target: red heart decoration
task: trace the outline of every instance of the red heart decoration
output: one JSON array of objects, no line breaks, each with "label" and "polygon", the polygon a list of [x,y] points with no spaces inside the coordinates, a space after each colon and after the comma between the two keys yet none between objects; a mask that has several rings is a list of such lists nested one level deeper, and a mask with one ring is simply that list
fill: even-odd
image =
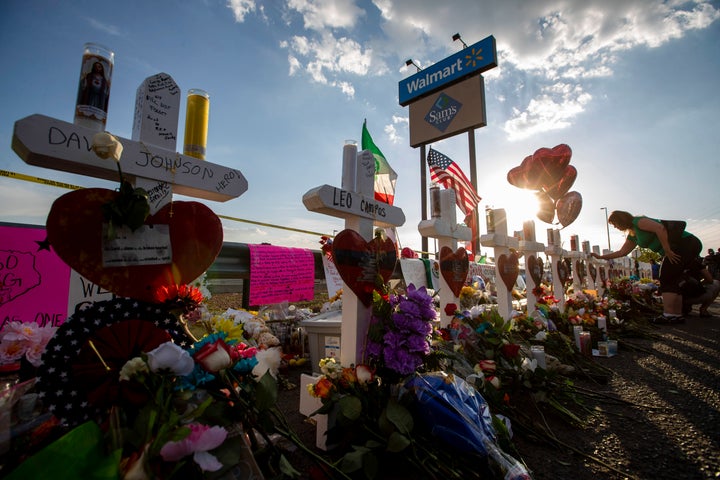
[{"label": "red heart decoration", "polygon": [[465,284],[469,269],[469,262],[466,249],[462,247],[458,248],[454,253],[450,247],[442,246],[440,253],[440,270],[442,275],[455,297],[459,297],[462,288]]},{"label": "red heart decoration", "polygon": [[589,263],[588,268],[590,275],[591,279],[594,281],[596,280],[597,276],[597,270],[594,264],[593,263]]},{"label": "red heart decoration", "polygon": [[509,293],[514,288],[519,272],[519,261],[518,256],[514,253],[508,254],[510,255],[501,254],[497,260],[497,265],[500,276]]},{"label": "red heart decoration", "polygon": [[606,272],[605,268],[601,266],[602,267],[599,267],[600,278],[602,283],[605,284],[607,278],[606,277]]},{"label": "red heart decoration", "polygon": [[533,255],[530,255],[527,260],[527,268],[535,286],[537,286],[541,284],[543,273],[544,268],[543,261]]},{"label": "red heart decoration", "polygon": [[541,148],[535,151],[532,157],[533,158],[532,167],[529,174],[529,179],[536,179],[539,185],[553,185],[561,179],[565,171],[571,160],[572,152],[569,146],[565,144],[560,144],[551,149],[545,148]]},{"label": "red heart decoration", "polygon": [[569,267],[566,262],[562,260],[558,260],[557,263],[558,277],[562,284],[566,284],[570,277],[570,271]]},{"label": "red heart decoration", "polygon": [[560,180],[554,184],[544,185],[545,191],[549,197],[556,201],[565,195],[570,189],[574,183],[577,177],[577,171],[575,167],[569,164],[565,169],[565,171]]},{"label": "red heart decoration", "polygon": [[584,281],[586,274],[586,268],[585,263],[583,260],[579,260],[575,262],[575,267],[578,277],[579,281],[582,282]]},{"label": "red heart decoration", "polygon": [[343,280],[365,306],[371,306],[373,297],[373,292],[378,282],[387,283],[394,271],[397,260],[397,249],[392,239],[376,237],[367,242],[360,234],[353,230],[346,229],[336,235],[332,244],[332,254],[338,272]]},{"label": "red heart decoration", "polygon": [[170,264],[107,267],[103,265],[103,222],[102,205],[116,199],[119,193],[108,189],[90,188],[67,193],[55,200],[48,215],[46,226],[48,240],[59,257],[81,275],[97,285],[119,296],[152,302],[159,287],[186,284],[198,278],[212,265],[220,251],[223,241],[222,221],[206,206],[197,202],[172,202],[144,221],[146,225],[169,225],[172,260]]}]

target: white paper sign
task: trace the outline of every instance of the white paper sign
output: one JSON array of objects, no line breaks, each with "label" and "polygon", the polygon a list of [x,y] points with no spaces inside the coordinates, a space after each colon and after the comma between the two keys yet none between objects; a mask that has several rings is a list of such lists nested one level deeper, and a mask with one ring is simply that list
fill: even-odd
[{"label": "white paper sign", "polygon": [[331,299],[338,291],[342,290],[343,286],[343,282],[337,269],[334,263],[327,258],[323,254],[322,259],[325,275],[328,294]]},{"label": "white paper sign", "polygon": [[[172,252],[169,231],[169,225],[165,224],[142,225],[133,232],[127,227],[123,227],[116,230],[116,237],[111,240],[104,240],[103,245],[103,267],[113,267],[168,264],[172,262]],[[107,229],[107,223],[103,227],[104,237]]]}]

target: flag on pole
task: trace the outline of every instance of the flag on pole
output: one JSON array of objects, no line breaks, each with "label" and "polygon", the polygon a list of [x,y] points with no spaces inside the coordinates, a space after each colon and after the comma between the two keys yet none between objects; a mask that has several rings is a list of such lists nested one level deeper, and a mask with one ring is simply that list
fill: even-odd
[{"label": "flag on pole", "polygon": [[430,148],[428,153],[427,160],[430,171],[430,177],[431,181],[440,183],[447,188],[453,188],[456,192],[456,202],[458,206],[465,215],[470,214],[477,206],[481,199],[477,194],[471,183],[456,163],[443,154]]},{"label": "flag on pole", "polygon": [[394,193],[397,176],[396,172],[392,169],[383,154],[373,141],[366,127],[366,121],[364,121],[362,131],[361,150],[369,150],[373,154],[375,161],[374,193],[374,198],[379,201],[392,205],[394,201]]}]

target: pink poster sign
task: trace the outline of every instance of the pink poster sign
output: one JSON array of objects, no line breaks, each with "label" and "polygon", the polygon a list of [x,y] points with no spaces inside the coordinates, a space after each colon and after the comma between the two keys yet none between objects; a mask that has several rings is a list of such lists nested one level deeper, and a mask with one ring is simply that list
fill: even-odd
[{"label": "pink poster sign", "polygon": [[284,302],[282,301],[294,302],[314,299],[314,257],[312,251],[305,249],[290,248],[267,245],[249,245],[250,257],[250,276],[249,305],[265,305]]},{"label": "pink poster sign", "polygon": [[51,325],[56,326],[62,324],[67,317],[70,268],[49,248],[42,248],[46,235],[44,227],[0,223],[0,331],[9,321],[36,322],[39,326]]}]

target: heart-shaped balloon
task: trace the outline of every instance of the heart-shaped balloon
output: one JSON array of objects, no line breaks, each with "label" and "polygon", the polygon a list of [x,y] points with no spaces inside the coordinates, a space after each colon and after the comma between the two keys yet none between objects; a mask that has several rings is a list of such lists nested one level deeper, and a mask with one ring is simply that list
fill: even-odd
[{"label": "heart-shaped balloon", "polygon": [[562,260],[558,260],[556,266],[557,264],[558,277],[561,283],[564,285],[567,283],[570,277],[570,269],[566,262]]},{"label": "heart-shaped balloon", "polygon": [[597,270],[594,264],[592,262],[588,264],[588,270],[592,281],[596,281],[597,277]]},{"label": "heart-shaped balloon", "polygon": [[510,170],[507,175],[507,179],[510,184],[519,188],[523,189],[536,190],[540,185],[538,176],[531,177],[531,171],[534,171],[533,164],[533,156],[531,155],[526,157],[520,165]]},{"label": "heart-shaped balloon", "polygon": [[582,196],[576,190],[568,193],[557,201],[556,208],[558,220],[565,228],[572,223],[578,216],[582,208]]},{"label": "heart-shaped balloon", "polygon": [[517,254],[511,252],[509,255],[501,254],[497,260],[497,267],[501,278],[506,287],[508,292],[513,290],[519,274],[519,260]]},{"label": "heart-shaped balloon", "polygon": [[533,281],[535,286],[540,285],[542,280],[544,267],[542,259],[537,258],[533,255],[530,255],[527,260],[527,269],[529,274]]},{"label": "heart-shaped balloon", "polygon": [[535,194],[538,204],[537,218],[545,223],[552,224],[555,216],[555,203],[548,194],[542,191],[536,191]]},{"label": "heart-shaped balloon", "polygon": [[221,220],[206,206],[197,202],[171,202],[145,221],[146,226],[168,225],[171,254],[171,262],[156,265],[104,266],[103,261],[103,205],[116,199],[120,192],[98,188],[89,188],[69,192],[56,199],[51,208],[46,221],[47,237],[53,249],[61,259],[82,276],[99,286],[117,295],[150,302],[154,301],[156,292],[160,287],[187,284],[202,275],[214,262],[223,245],[223,233]]},{"label": "heart-shaped balloon", "polygon": [[564,196],[570,189],[574,183],[577,177],[577,171],[575,167],[569,164],[565,169],[565,171],[559,181],[553,184],[548,185],[544,185],[545,191],[549,197],[556,201]]},{"label": "heart-shaped balloon", "polygon": [[465,284],[468,275],[469,265],[467,250],[463,247],[458,248],[454,253],[450,247],[443,246],[440,251],[440,270],[442,276],[455,296],[459,297],[462,288]]},{"label": "heart-shaped balloon", "polygon": [[341,278],[365,306],[371,306],[373,297],[373,291],[379,286],[388,282],[395,268],[397,260],[397,250],[393,241],[388,238],[375,237],[367,242],[357,231],[346,229],[336,235],[332,244],[332,252],[334,261]]},{"label": "heart-shaped balloon", "polygon": [[539,185],[553,185],[561,179],[565,171],[571,160],[572,152],[569,146],[565,144],[560,144],[551,149],[547,148],[540,148],[534,152],[532,166],[528,175],[531,180],[535,179]]}]

